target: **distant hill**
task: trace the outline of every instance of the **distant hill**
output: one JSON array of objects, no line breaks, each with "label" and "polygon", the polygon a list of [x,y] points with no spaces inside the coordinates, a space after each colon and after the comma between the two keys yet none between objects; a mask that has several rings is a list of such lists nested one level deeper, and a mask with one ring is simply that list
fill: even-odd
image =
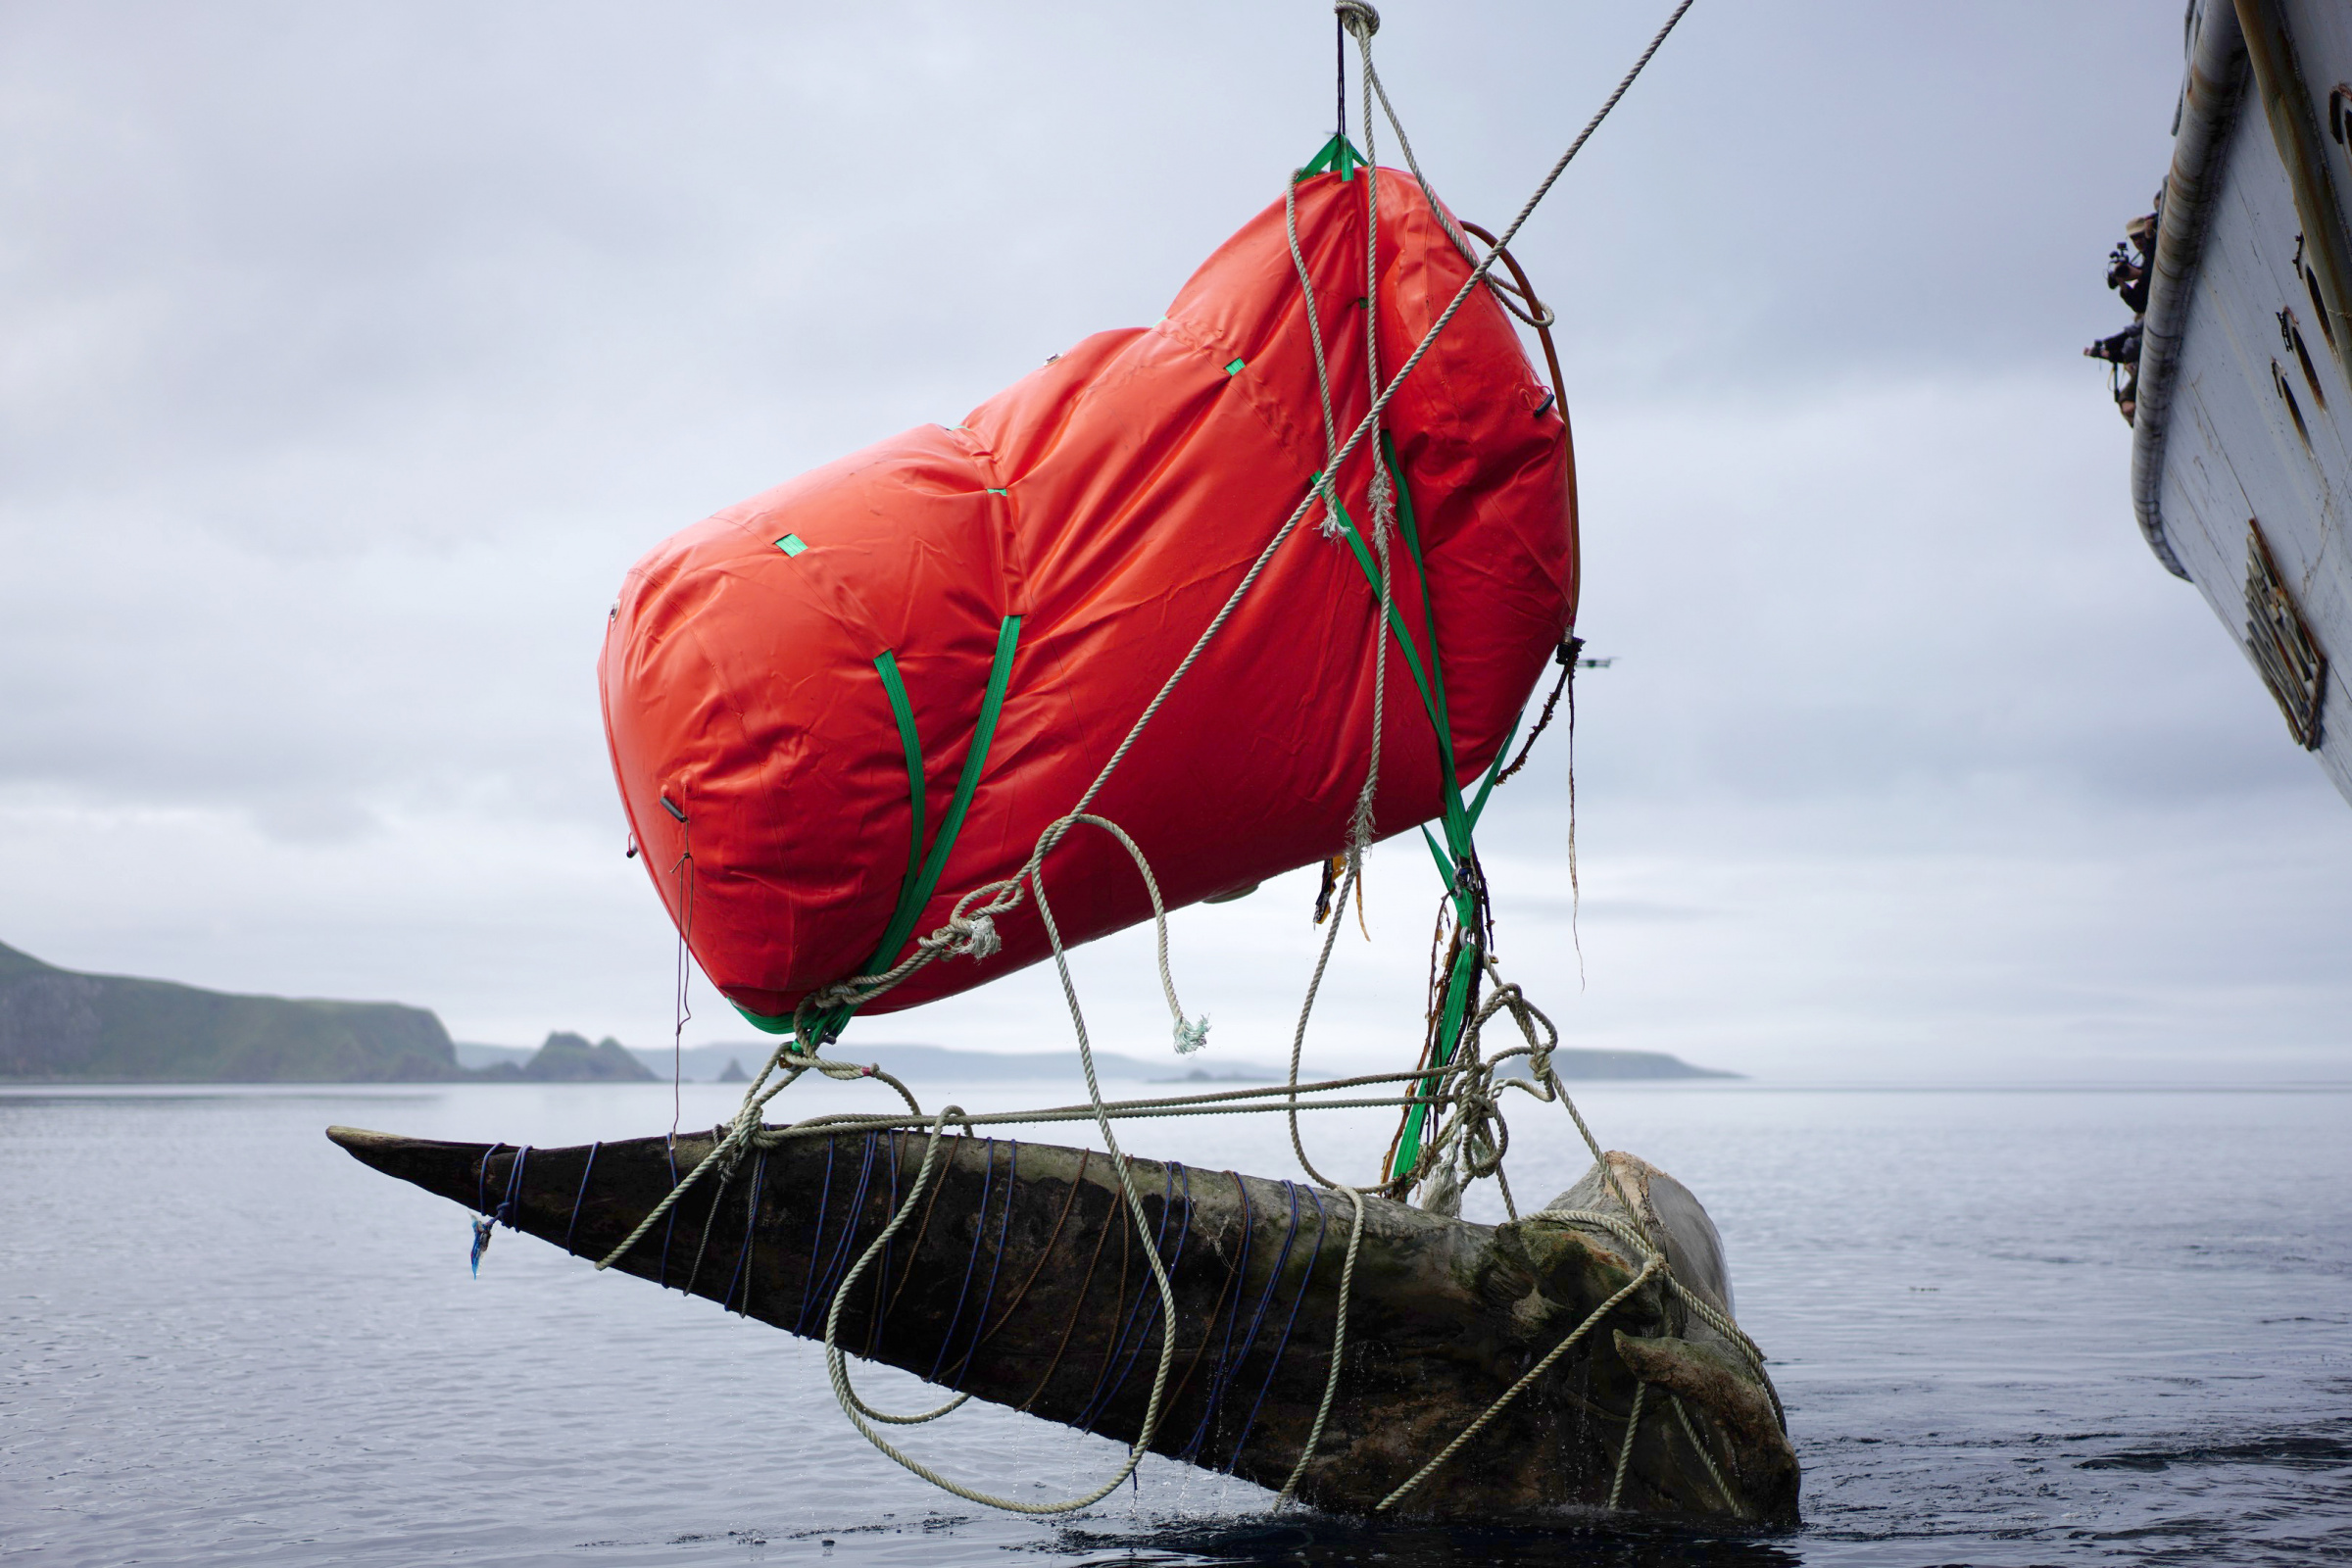
[{"label": "distant hill", "polygon": [[[829,1049],[828,1054],[843,1060],[875,1064],[911,1083],[926,1079],[965,1082],[1070,1082],[1081,1076],[1077,1052],[995,1053],[917,1044],[862,1043],[850,1038]],[[1559,1049],[1551,1056],[1560,1078],[1576,1081],[1694,1079],[1736,1079],[1740,1074],[1695,1066],[1666,1053]],[[1099,1077],[1109,1080],[1213,1084],[1281,1081],[1285,1071],[1255,1062],[1168,1057],[1154,1060],[1099,1051],[1094,1054]],[[679,1064],[687,1081],[718,1080],[731,1060],[754,1070],[774,1051],[773,1041],[698,1046],[684,1050]],[[633,1054],[664,1081],[673,1071],[671,1052],[660,1049],[634,1049]],[[1343,1071],[1326,1063],[1308,1063],[1301,1073],[1306,1078],[1341,1076]],[[465,1054],[497,1048],[460,1047]]]},{"label": "distant hill", "polygon": [[[853,1041],[832,1047],[832,1054],[858,1063],[874,1063],[899,1076],[953,1078],[963,1082],[1064,1080],[1079,1073],[1076,1051],[1009,1054],[960,1050],[927,1045]],[[689,1082],[744,1082],[775,1050],[774,1040],[706,1044],[684,1049],[674,1064],[671,1048],[625,1048],[658,1080],[667,1082],[675,1069]],[[1165,1061],[1152,1061],[1108,1052],[1095,1054],[1099,1074],[1107,1079],[1144,1080],[1170,1078],[1182,1064],[1172,1055]],[[482,1076],[505,1079],[501,1063],[520,1067],[534,1055],[531,1048],[460,1043],[455,1046],[458,1061],[466,1067],[493,1069]],[[1242,1077],[1281,1076],[1252,1064],[1242,1064],[1237,1070]],[[744,1075],[738,1079],[726,1076],[731,1064]],[[1232,1064],[1220,1064],[1217,1071],[1228,1071]]]},{"label": "distant hill", "polygon": [[537,1052],[520,1063],[511,1059],[498,1061],[469,1074],[484,1081],[548,1082],[654,1082],[656,1076],[634,1054],[610,1037],[592,1046],[583,1036],[566,1032],[552,1032]]},{"label": "distant hill", "polygon": [[354,1003],[225,994],[171,982],[70,972],[0,944],[0,1079],[46,1081],[183,1082],[419,1082],[464,1079],[446,1030],[431,1010],[390,1003]]},{"label": "distant hill", "polygon": [[[1667,1053],[1616,1050],[1559,1049],[1553,1051],[1551,1060],[1556,1076],[1567,1081],[1691,1079],[1740,1079],[1743,1073],[1693,1066]],[[1501,1077],[1529,1077],[1525,1058],[1514,1058],[1497,1069]]]},{"label": "distant hill", "polygon": [[[172,982],[66,971],[0,944],[0,1082],[639,1082],[670,1078],[673,1054],[557,1031],[539,1049],[453,1044],[438,1017],[428,1009],[389,1003],[354,1003],[225,994]],[[1076,1050],[1005,1054],[901,1043],[850,1041],[832,1048],[837,1058],[873,1064],[909,1081],[1071,1083],[1080,1075]],[[1561,1077],[1575,1080],[1737,1078],[1656,1052],[1561,1050],[1552,1058]],[[1096,1069],[1104,1080],[1202,1083],[1272,1081],[1282,1074],[1259,1063],[1143,1058],[1097,1051]],[[774,1041],[703,1045],[686,1050],[679,1064],[689,1081],[742,1081],[724,1075],[757,1070],[771,1055]],[[1305,1077],[1337,1075],[1324,1064],[1309,1064]]]}]

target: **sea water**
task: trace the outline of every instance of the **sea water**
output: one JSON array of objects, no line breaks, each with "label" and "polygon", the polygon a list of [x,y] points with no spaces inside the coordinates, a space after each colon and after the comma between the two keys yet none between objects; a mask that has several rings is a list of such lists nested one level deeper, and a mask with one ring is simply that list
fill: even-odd
[{"label": "sea water", "polygon": [[[1073,1517],[1031,1519],[974,1506],[933,1490],[869,1447],[841,1419],[815,1346],[501,1230],[473,1276],[462,1209],[362,1167],[320,1136],[336,1121],[425,1136],[558,1145],[710,1126],[730,1111],[734,1091],[645,1085],[0,1091],[0,1562],[44,1564],[788,1563],[1667,1563],[1791,1564],[2298,1563],[2352,1556],[2352,1091],[1807,1090],[1759,1084],[1585,1086],[1578,1097],[1599,1137],[1673,1171],[1707,1203],[1728,1244],[1740,1320],[1768,1351],[1805,1473],[1802,1529],[1759,1538],[1603,1528],[1539,1533],[1361,1523],[1285,1509],[1256,1487],[1155,1458],[1112,1496]],[[928,1463],[979,1486],[1043,1502],[1087,1492],[1120,1462],[1115,1445],[977,1403],[901,1437]],[[1279,1116],[1122,1124],[1135,1152],[1270,1175],[1296,1174]],[[1513,1097],[1512,1172],[1522,1200],[1540,1201],[1570,1183],[1586,1160],[1564,1114]],[[1368,1166],[1390,1130],[1375,1114],[1339,1113],[1306,1129],[1317,1161],[1344,1173]],[[1068,1085],[922,1086],[972,1108],[1067,1099]],[[887,1408],[923,1409],[937,1395],[904,1374],[865,1369],[860,1389]]]}]

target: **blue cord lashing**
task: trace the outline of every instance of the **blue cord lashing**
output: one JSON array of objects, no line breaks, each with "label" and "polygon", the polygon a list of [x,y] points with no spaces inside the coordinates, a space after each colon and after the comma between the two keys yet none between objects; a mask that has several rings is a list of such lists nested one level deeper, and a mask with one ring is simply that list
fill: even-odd
[{"label": "blue cord lashing", "polygon": [[[984,1331],[1004,1253],[1016,1189],[1018,1146],[1017,1140],[1008,1139],[1008,1160],[1004,1211],[992,1268],[975,1320],[973,1336],[957,1365],[954,1381],[950,1386],[960,1391],[972,1358],[985,1337]],[[986,1210],[984,1204],[979,1217],[979,1229],[985,1229]]]},{"label": "blue cord lashing", "polygon": [[[1308,1188],[1309,1198],[1314,1201],[1318,1216],[1315,1244],[1280,1337],[1269,1359],[1265,1379],[1236,1441],[1235,1446],[1223,1472],[1230,1475],[1253,1427],[1265,1396],[1278,1372],[1301,1304],[1309,1289],[1327,1226],[1327,1216],[1320,1202],[1319,1193]],[[1297,1190],[1294,1186],[1293,1202],[1295,1216]]]},{"label": "blue cord lashing", "polygon": [[[1238,1364],[1231,1359],[1233,1331],[1244,1310],[1247,1271],[1253,1238],[1251,1207],[1246,1179],[1231,1171],[1242,1205],[1242,1232],[1241,1254],[1235,1266],[1235,1286],[1229,1307],[1224,1310],[1224,1333],[1216,1361],[1212,1364],[1201,1416],[1179,1457],[1186,1462],[1193,1462],[1207,1435]],[[1215,1327],[1213,1320],[1203,1332],[1203,1343]]]},{"label": "blue cord lashing", "polygon": [[[832,1257],[817,1278],[814,1299],[819,1314],[823,1312],[852,1257],[855,1239],[869,1188],[875,1146],[873,1134],[863,1135],[863,1150],[859,1171],[841,1234],[835,1246]],[[815,1268],[816,1260],[812,1255],[811,1268]]]},{"label": "blue cord lashing", "polygon": [[[1138,1295],[1105,1360],[1104,1367],[1077,1425],[1090,1432],[1132,1373],[1150,1334],[1159,1306],[1154,1278],[1148,1268],[1138,1287]],[[1190,1226],[1189,1168],[1172,1161],[1163,1167],[1162,1212],[1152,1245],[1154,1255],[1164,1259],[1164,1267],[1172,1273],[1181,1260]],[[1176,1182],[1180,1172],[1184,1183],[1183,1217],[1174,1253],[1170,1256],[1165,1250],[1167,1220],[1175,1205]],[[1131,1350],[1127,1348],[1140,1316],[1143,1328]],[[1109,1379],[1110,1369],[1125,1356],[1115,1379]]]},{"label": "blue cord lashing", "polygon": [[564,1245],[567,1252],[572,1252],[572,1243],[581,1204],[584,1199],[597,1154],[601,1148],[601,1140],[593,1144],[585,1163],[566,1230]]},{"label": "blue cord lashing", "polygon": [[814,1229],[809,1246],[802,1298],[793,1331],[796,1335],[805,1333],[807,1318],[818,1282],[819,1260],[837,1140],[829,1135],[826,1140],[826,1155]]},{"label": "blue cord lashing", "polygon": [[722,1311],[734,1297],[738,1278],[743,1282],[743,1303],[737,1309],[739,1315],[748,1315],[751,1281],[746,1265],[755,1244],[759,1204],[763,1183],[765,1150],[759,1152],[747,1201],[745,1234],[727,1289],[720,1298]]},{"label": "blue cord lashing", "polygon": [[986,1140],[982,1190],[967,1265],[948,1329],[944,1335],[932,1368],[926,1380],[935,1384],[939,1382],[939,1375],[960,1321],[984,1234],[993,1178],[993,1155],[995,1140],[992,1136]]},{"label": "blue cord lashing", "polygon": [[519,1200],[524,1170],[529,1151],[528,1146],[518,1146],[511,1166],[506,1193],[495,1212],[487,1211],[486,1181],[488,1160],[505,1145],[495,1142],[484,1153],[477,1168],[477,1208],[485,1211],[472,1220],[472,1239],[469,1256],[469,1271],[477,1279],[479,1263],[486,1250],[495,1226],[502,1223],[515,1229],[514,1217]]}]

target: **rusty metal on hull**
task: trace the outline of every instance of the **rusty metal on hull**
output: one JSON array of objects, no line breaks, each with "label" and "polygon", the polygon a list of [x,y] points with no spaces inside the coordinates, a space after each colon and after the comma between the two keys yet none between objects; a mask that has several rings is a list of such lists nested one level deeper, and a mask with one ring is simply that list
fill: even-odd
[{"label": "rusty metal on hull", "polygon": [[2137,521],[2149,546],[2169,572],[2186,581],[2190,575],[2167,539],[2160,503],[2171,399],[2187,312],[2230,132],[2242,95],[2246,56],[2238,21],[2228,4],[2210,1],[2190,18],[2196,31],[2179,110],[2173,160],[2165,183],[2138,365],[2137,405],[2133,422],[2132,494]]}]

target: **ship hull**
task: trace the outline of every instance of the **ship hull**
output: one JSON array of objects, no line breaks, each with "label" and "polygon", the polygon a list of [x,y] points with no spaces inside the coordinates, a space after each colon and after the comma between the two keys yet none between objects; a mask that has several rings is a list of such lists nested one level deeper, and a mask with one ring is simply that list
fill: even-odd
[{"label": "ship hull", "polygon": [[2201,0],[2188,14],[2187,69],[2149,278],[2134,417],[2133,500],[2143,532],[2163,564],[2197,586],[2278,705],[2292,741],[2307,748],[2348,801],[2352,794],[2352,561],[2345,529],[2352,483],[2352,240],[2345,223],[2352,156],[2352,10],[2318,0]]}]

